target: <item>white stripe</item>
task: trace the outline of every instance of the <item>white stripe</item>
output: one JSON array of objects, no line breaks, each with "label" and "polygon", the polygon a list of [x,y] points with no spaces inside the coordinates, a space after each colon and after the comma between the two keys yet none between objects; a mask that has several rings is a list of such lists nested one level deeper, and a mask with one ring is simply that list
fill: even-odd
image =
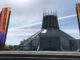
[{"label": "white stripe", "polygon": [[72,15],[66,16],[58,18],[58,20],[60,20],[68,18],[75,17],[77,15],[74,14]]},{"label": "white stripe", "polygon": [[37,23],[31,24],[18,27],[11,28],[8,30],[14,30],[26,27],[36,26],[35,25],[41,24],[41,22],[39,22]]},{"label": "white stripe", "polygon": [[41,29],[9,29],[8,32],[27,32],[32,30],[33,31],[39,31]]},{"label": "white stripe", "polygon": [[35,33],[27,33],[23,32],[21,33],[8,33],[7,36],[30,36],[34,34]]},{"label": "white stripe", "polygon": [[[28,32],[8,32],[8,36],[26,36],[24,35],[28,36],[32,35],[36,32],[31,32],[33,30],[31,30]],[[62,29],[62,31],[63,31],[70,34],[77,34],[78,37],[79,35],[79,30],[77,29]]]},{"label": "white stripe", "polygon": [[[39,22],[37,23],[32,24],[21,26],[8,29],[11,30],[16,29],[23,28],[27,27],[25,28],[37,25],[42,23],[43,22]],[[60,17],[57,19],[60,20],[70,18],[77,16],[74,14],[72,15]]]}]

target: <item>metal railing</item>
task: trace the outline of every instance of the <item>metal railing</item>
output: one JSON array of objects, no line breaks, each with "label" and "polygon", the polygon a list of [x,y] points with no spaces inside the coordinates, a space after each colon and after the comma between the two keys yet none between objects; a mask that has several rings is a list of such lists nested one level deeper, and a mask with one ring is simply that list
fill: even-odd
[{"label": "metal railing", "polygon": [[26,60],[24,59],[28,60],[26,59],[30,60],[34,60],[32,59],[39,60],[55,60],[59,59],[63,60],[61,59],[68,60],[80,60],[80,53],[75,51],[69,52],[71,51],[0,51],[0,60],[3,59],[4,60],[9,59],[13,59],[13,60],[17,59],[22,60],[20,59]]}]

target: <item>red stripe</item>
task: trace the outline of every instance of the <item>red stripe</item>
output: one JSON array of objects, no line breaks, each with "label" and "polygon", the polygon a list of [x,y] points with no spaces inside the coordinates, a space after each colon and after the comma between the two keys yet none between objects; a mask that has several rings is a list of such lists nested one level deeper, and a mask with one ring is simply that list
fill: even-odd
[{"label": "red stripe", "polygon": [[6,21],[8,9],[6,7],[4,11],[3,10],[4,14],[3,13],[4,16],[2,20],[2,32],[4,32],[5,34],[6,29],[6,25],[7,25]]}]

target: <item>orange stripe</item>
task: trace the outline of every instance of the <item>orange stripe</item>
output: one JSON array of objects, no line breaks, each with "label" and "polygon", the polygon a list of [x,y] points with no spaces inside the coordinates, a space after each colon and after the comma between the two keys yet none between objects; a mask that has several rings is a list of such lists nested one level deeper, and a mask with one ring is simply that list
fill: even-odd
[{"label": "orange stripe", "polygon": [[0,33],[1,31],[1,17],[2,11],[0,14]]},{"label": "orange stripe", "polygon": [[4,9],[2,9],[1,21],[1,33],[2,31],[2,24],[4,23],[2,23],[4,16]]},{"label": "orange stripe", "polygon": [[5,26],[6,22],[5,24],[6,20],[6,10],[5,8],[4,12],[3,16],[4,15],[2,22],[2,30],[4,33],[5,29]]},{"label": "orange stripe", "polygon": [[7,13],[8,9],[6,7],[5,12],[3,23],[3,29],[5,33],[6,30],[6,23]]},{"label": "orange stripe", "polygon": [[5,32],[7,28],[8,18],[9,18],[10,8],[4,8],[3,7],[2,12],[1,25],[1,32]]}]

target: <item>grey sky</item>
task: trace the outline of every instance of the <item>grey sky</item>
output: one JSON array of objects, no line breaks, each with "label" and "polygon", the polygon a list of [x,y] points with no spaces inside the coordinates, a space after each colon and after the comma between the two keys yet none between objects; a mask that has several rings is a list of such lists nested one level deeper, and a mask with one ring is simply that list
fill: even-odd
[{"label": "grey sky", "polygon": [[[48,9],[53,10],[57,10],[57,14],[59,18],[60,17],[71,15],[76,14],[75,8],[75,4],[78,2],[80,2],[79,0],[0,0],[0,10],[4,7],[10,7],[11,9],[11,14],[10,18],[9,29],[13,28],[14,31],[8,31],[7,40],[6,39],[6,44],[10,44],[13,45],[21,43],[19,42],[21,41],[25,39],[26,39],[32,35],[36,32],[40,30],[41,24],[39,24],[35,26],[22,28],[24,30],[16,29],[21,31],[15,31],[15,27],[19,27],[27,25],[28,27],[28,25],[37,23],[42,22],[43,12],[43,10],[50,10]],[[75,17],[71,18],[70,18],[63,20],[63,19],[59,21],[60,27],[62,30],[75,37],[75,38],[79,38],[79,35],[77,23],[77,18]],[[73,32],[70,33],[71,29],[73,29]],[[75,28],[77,32],[74,33],[75,29],[74,31]],[[30,29],[29,30],[29,31],[26,30]],[[34,28],[34,32],[33,30]]]}]

